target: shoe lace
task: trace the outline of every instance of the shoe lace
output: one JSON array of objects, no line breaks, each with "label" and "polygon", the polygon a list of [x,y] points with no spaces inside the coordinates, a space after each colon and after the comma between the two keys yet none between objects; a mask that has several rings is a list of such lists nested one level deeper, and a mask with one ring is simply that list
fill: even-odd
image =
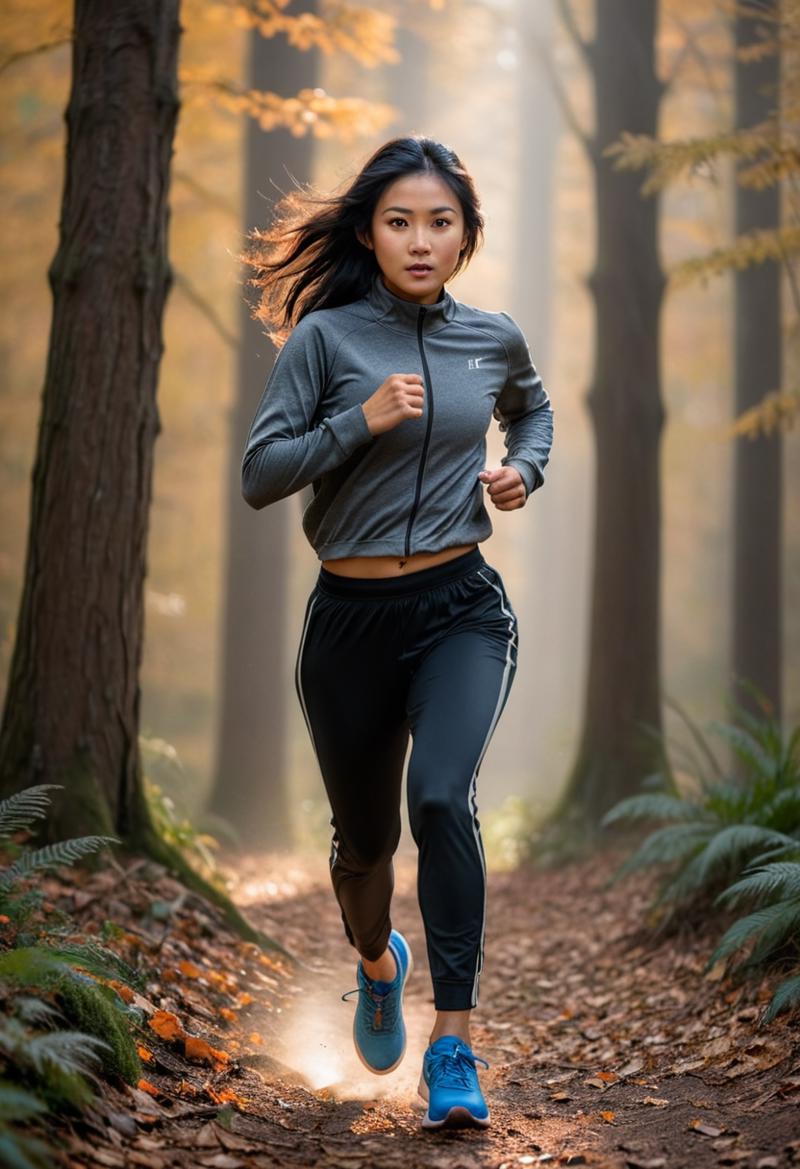
[{"label": "shoe lace", "polygon": [[474,1055],[468,1047],[458,1044],[450,1051],[435,1053],[431,1056],[429,1075],[430,1085],[466,1088],[471,1088],[478,1062],[488,1069],[489,1063],[480,1057]]},{"label": "shoe lace", "polygon": [[359,986],[341,995],[342,1001],[348,1001],[353,994],[363,995],[370,1029],[379,1030],[385,1028],[391,1031],[396,1024],[400,1002],[400,996],[396,991],[376,992],[371,986],[365,987]]}]

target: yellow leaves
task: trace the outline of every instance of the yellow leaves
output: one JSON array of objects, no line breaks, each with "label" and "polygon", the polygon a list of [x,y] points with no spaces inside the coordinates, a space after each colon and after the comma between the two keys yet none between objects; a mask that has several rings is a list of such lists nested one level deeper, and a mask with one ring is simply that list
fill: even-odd
[{"label": "yellow leaves", "polygon": [[603,1121],[609,1124],[615,1124],[615,1115],[614,1111],[607,1110],[605,1111],[601,1111],[599,1115]]},{"label": "yellow leaves", "polygon": [[800,390],[775,390],[766,394],[760,403],[741,414],[729,428],[728,433],[731,437],[742,436],[754,439],[761,434],[768,435],[777,430],[786,430],[792,427],[797,416],[800,412]]},{"label": "yellow leaves", "polygon": [[758,229],[741,234],[731,245],[714,249],[706,255],[685,261],[672,267],[669,272],[671,284],[675,287],[679,287],[696,278],[706,279],[710,276],[721,274],[730,270],[742,270],[753,264],[768,260],[783,261],[800,250],[800,227],[785,226],[774,229]]},{"label": "yellow leaves", "polygon": [[396,20],[391,14],[368,7],[338,1],[327,4],[324,16],[309,12],[300,12],[293,15],[286,14],[287,0],[251,0],[246,4],[233,0],[212,5],[197,1],[187,0],[187,6],[193,16],[206,16],[241,29],[255,28],[267,39],[281,33],[290,45],[301,51],[317,48],[327,55],[337,52],[346,53],[368,68],[383,62],[396,64],[401,58],[394,46]]},{"label": "yellow leaves", "polygon": [[294,97],[283,97],[273,92],[242,88],[215,76],[212,70],[183,66],[179,72],[181,83],[187,87],[186,103],[206,103],[227,109],[236,114],[244,114],[256,120],[263,131],[285,128],[295,137],[303,137],[309,134],[321,139],[336,136],[348,142],[360,135],[371,135],[383,129],[397,115],[394,107],[357,98],[335,98],[319,87],[301,89]]},{"label": "yellow leaves", "polygon": [[187,960],[180,960],[177,967],[184,976],[192,979],[196,979],[202,977],[202,972],[196,964]]}]

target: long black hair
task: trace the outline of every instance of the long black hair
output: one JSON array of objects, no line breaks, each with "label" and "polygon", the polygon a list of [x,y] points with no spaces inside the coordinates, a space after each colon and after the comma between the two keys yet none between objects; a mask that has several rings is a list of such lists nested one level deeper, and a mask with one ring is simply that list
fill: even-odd
[{"label": "long black hair", "polygon": [[276,205],[273,222],[266,230],[254,229],[248,234],[252,244],[240,258],[255,271],[246,283],[262,290],[253,314],[279,346],[294,325],[312,310],[335,307],[364,297],[379,267],[373,251],[360,243],[356,233],[369,231],[374,211],[384,189],[395,180],[411,175],[433,173],[446,182],[460,201],[465,223],[466,243],[461,252],[453,275],[466,266],[483,241],[484,222],[474,181],[453,150],[430,137],[417,135],[394,138],[376,150],[342,192],[319,196],[302,187],[283,196]]}]

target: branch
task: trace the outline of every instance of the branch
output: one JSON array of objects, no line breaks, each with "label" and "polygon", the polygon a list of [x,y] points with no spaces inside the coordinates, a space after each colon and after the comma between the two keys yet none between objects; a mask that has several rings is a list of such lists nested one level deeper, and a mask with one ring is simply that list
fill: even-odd
[{"label": "branch", "polygon": [[230,332],[209,302],[202,296],[188,279],[179,270],[174,273],[175,286],[180,288],[189,301],[204,315],[225,344],[234,349],[238,348],[240,341],[239,337]]},{"label": "branch", "polygon": [[591,160],[595,160],[596,154],[593,141],[582,128],[563,87],[559,77],[553,66],[551,55],[546,49],[540,38],[536,37],[533,42],[533,46],[543,65],[552,85],[554,93],[566,121],[573,132],[586,151]]},{"label": "branch", "polygon": [[0,74],[8,68],[17,62],[42,53],[48,52],[65,44],[73,42],[71,33],[26,49],[19,50],[11,54],[0,62]]},{"label": "branch", "polygon": [[591,46],[580,34],[573,11],[568,0],[556,0],[558,9],[565,27],[579,52],[588,66],[592,67],[592,53]]}]

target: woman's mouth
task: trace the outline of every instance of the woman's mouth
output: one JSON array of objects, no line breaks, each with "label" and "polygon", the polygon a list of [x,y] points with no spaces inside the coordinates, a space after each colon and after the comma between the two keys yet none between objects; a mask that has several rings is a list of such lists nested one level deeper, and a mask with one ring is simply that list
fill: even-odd
[{"label": "woman's mouth", "polygon": [[429,265],[417,264],[409,267],[407,270],[414,274],[423,275],[432,271],[432,269]]}]

